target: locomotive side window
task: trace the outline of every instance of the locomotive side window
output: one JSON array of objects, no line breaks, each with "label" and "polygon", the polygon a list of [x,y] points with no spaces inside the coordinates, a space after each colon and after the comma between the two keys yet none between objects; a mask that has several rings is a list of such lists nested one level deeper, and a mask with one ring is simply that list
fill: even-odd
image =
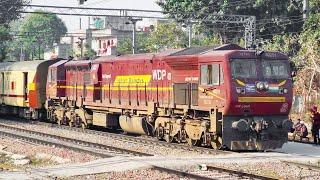
[{"label": "locomotive side window", "polygon": [[257,76],[256,66],[256,62],[254,60],[244,59],[235,59],[237,60],[232,60],[231,63],[232,76],[235,78],[256,78]]},{"label": "locomotive side window", "polygon": [[89,72],[85,72],[83,77],[83,81],[85,85],[87,85],[91,83],[90,74]]},{"label": "locomotive side window", "polygon": [[201,65],[201,84],[203,85],[207,85],[208,83],[208,65]]},{"label": "locomotive side window", "polygon": [[224,80],[223,74],[223,70],[220,64],[213,64],[209,65],[201,65],[200,69],[201,69],[200,75],[201,77],[201,84],[204,85],[218,85],[223,84]]},{"label": "locomotive side window", "polygon": [[50,82],[55,82],[57,78],[57,74],[55,69],[51,69],[50,74]]}]

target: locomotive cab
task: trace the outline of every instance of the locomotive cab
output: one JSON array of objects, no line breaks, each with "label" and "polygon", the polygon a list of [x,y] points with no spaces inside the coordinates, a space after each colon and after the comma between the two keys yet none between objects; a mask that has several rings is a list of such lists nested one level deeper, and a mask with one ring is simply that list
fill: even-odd
[{"label": "locomotive cab", "polygon": [[200,79],[202,94],[201,105],[209,105],[222,114],[221,119],[212,118],[216,121],[211,123],[211,131],[222,137],[222,144],[232,150],[262,150],[280,148],[287,140],[287,134],[293,123],[287,119],[291,107],[292,99],[292,79],[290,75],[290,64],[287,57],[280,53],[267,52],[259,55],[252,51],[230,51],[225,57],[220,60],[214,60],[206,63],[200,63]]}]

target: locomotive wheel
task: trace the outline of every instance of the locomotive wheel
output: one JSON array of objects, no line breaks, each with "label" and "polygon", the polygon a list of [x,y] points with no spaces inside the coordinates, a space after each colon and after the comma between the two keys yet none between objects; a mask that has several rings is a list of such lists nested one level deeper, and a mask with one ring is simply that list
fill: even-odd
[{"label": "locomotive wheel", "polygon": [[165,135],[164,138],[166,142],[171,143],[173,142],[174,137],[173,137],[169,135]]},{"label": "locomotive wheel", "polygon": [[200,140],[195,140],[188,138],[187,137],[187,142],[189,146],[198,146],[200,144]]},{"label": "locomotive wheel", "polygon": [[156,132],[155,133],[158,140],[163,140],[163,129],[160,125],[160,127],[156,128]]},{"label": "locomotive wheel", "polygon": [[213,149],[218,150],[220,150],[222,146],[222,138],[220,137],[219,137],[215,138],[215,139],[211,141],[211,145]]},{"label": "locomotive wheel", "polygon": [[183,136],[181,131],[180,130],[174,138],[177,143],[182,143],[183,141]]},{"label": "locomotive wheel", "polygon": [[87,127],[88,126],[84,123],[81,123],[81,127],[84,131]]},{"label": "locomotive wheel", "polygon": [[69,121],[68,124],[69,127],[73,127],[73,122],[71,121]]}]

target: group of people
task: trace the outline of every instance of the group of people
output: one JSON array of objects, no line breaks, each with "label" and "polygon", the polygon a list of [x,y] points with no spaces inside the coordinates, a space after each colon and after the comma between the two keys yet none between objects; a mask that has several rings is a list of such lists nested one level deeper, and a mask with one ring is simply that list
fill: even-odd
[{"label": "group of people", "polygon": [[[311,130],[314,142],[314,144],[320,145],[320,114],[318,111],[318,109],[316,105],[312,106],[310,110],[311,112],[312,126]],[[306,138],[308,134],[308,131],[306,126],[304,122],[299,119],[298,120],[298,121],[295,125],[293,130],[295,131],[293,132],[294,138],[297,136],[302,140],[302,138]]]}]

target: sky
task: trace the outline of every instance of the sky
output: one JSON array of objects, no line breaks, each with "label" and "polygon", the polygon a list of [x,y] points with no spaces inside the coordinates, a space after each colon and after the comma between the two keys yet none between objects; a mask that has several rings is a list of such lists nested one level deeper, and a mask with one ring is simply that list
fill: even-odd
[{"label": "sky", "polygon": [[[151,10],[161,10],[161,8],[156,4],[156,0],[88,0],[85,4],[80,6],[78,3],[78,0],[32,0],[30,4],[37,5],[66,6],[87,7],[109,8],[126,9],[130,9]],[[80,28],[79,21],[80,23],[79,17],[69,16],[59,16],[62,18],[66,25],[69,31],[73,31]],[[82,18],[82,27],[88,26],[87,25],[87,18]]]}]

